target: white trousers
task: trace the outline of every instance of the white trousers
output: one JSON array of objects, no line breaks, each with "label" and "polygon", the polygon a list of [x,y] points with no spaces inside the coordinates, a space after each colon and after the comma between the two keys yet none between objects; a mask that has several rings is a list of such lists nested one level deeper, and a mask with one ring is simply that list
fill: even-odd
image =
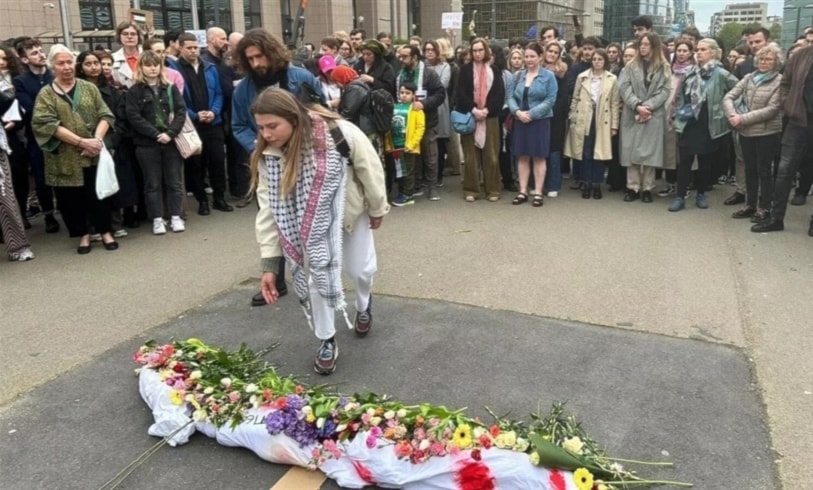
[{"label": "white trousers", "polygon": [[[374,244],[373,232],[369,227],[369,218],[366,213],[362,213],[355,225],[353,233],[349,234],[344,230],[343,243],[343,269],[350,278],[353,284],[356,296],[355,305],[356,311],[363,311],[367,309],[372,289],[374,275],[377,270],[377,257]],[[317,290],[312,277],[309,277],[309,284],[312,320],[316,337],[323,341],[335,336],[335,310],[331,308]]]}]

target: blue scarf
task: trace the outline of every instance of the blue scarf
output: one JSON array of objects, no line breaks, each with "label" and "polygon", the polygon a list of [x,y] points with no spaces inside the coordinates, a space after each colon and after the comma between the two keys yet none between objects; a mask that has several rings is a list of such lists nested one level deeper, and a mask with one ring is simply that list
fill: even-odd
[{"label": "blue scarf", "polygon": [[756,87],[758,87],[763,84],[773,79],[778,73],[777,71],[773,70],[774,71],[762,72],[756,72],[753,77],[753,81]]}]

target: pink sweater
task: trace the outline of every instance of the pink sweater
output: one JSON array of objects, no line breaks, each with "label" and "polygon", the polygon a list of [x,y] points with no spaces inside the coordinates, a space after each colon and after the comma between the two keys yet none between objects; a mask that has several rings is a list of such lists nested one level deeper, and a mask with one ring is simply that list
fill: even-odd
[{"label": "pink sweater", "polygon": [[183,94],[184,90],[184,80],[182,75],[176,70],[172,68],[168,67],[164,67],[166,78],[177,87],[180,93]]}]

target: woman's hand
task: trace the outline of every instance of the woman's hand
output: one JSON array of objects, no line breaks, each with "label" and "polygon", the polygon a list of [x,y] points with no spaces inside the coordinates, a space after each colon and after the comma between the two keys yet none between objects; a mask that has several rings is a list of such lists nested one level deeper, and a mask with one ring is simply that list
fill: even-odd
[{"label": "woman's hand", "polygon": [[643,105],[639,105],[636,110],[640,116],[644,119],[648,119],[650,118],[652,114],[652,110],[648,107]]},{"label": "woman's hand", "polygon": [[374,78],[367,74],[363,74],[358,77],[366,84],[371,84],[374,82]]},{"label": "woman's hand", "polygon": [[15,128],[15,124],[16,125],[14,121],[10,121],[10,122],[5,123],[4,128],[7,131],[11,131]]},{"label": "woman's hand", "polygon": [[169,135],[165,133],[161,133],[157,138],[157,142],[161,144],[166,144],[171,143],[172,139]]},{"label": "woman's hand", "polygon": [[279,294],[276,287],[276,274],[272,272],[264,272],[260,279],[260,286],[261,292],[267,304],[273,304],[277,302],[279,298]]},{"label": "woman's hand", "polygon": [[93,157],[98,156],[100,152],[102,147],[102,143],[100,140],[93,138],[81,138],[77,146],[82,150],[80,155],[86,157]]},{"label": "woman's hand", "polygon": [[521,122],[526,124],[531,123],[532,119],[530,115],[530,111],[516,111],[516,116]]},{"label": "woman's hand", "polygon": [[741,126],[742,122],[741,116],[738,114],[734,114],[728,118],[729,123],[732,127],[736,128],[740,126]]},{"label": "woman's hand", "polygon": [[383,219],[383,217],[369,217],[369,228],[373,230],[377,229],[381,226]]},{"label": "woman's hand", "polygon": [[481,121],[486,119],[488,113],[486,109],[482,109],[474,108],[473,110],[472,108],[472,113],[477,121]]}]

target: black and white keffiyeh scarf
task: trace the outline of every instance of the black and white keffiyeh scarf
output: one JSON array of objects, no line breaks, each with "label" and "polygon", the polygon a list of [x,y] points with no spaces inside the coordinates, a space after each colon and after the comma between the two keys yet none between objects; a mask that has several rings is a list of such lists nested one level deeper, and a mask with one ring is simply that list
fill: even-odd
[{"label": "black and white keffiyeh scarf", "polygon": [[305,270],[306,263],[318,294],[333,308],[342,311],[348,324],[352,327],[345,311],[346,306],[342,284],[343,226],[345,195],[346,165],[331,136],[328,125],[322,118],[311,116],[313,134],[310,143],[303,145],[298,160],[298,178],[292,192],[286,196],[281,195],[279,188],[283,173],[284,164],[275,156],[265,155],[265,169],[269,187],[269,207],[275,219],[284,256],[291,263],[294,289],[313,329],[308,277]]}]

